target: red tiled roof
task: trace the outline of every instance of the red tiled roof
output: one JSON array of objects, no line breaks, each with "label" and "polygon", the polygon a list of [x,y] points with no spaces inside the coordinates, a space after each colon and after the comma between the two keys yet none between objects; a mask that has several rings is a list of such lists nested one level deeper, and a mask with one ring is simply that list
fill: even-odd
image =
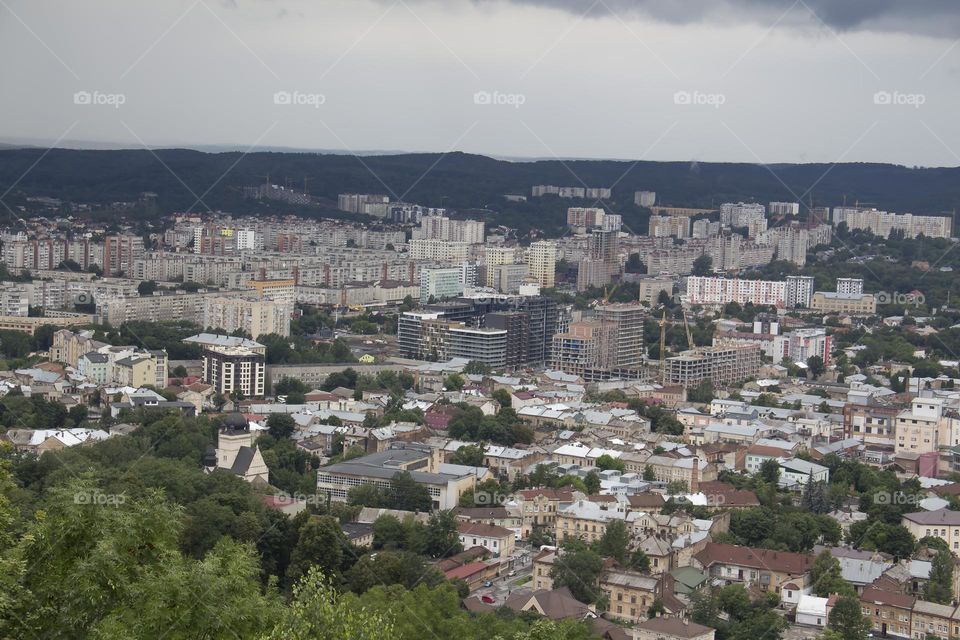
[{"label": "red tiled roof", "polygon": [[465,579],[475,575],[485,570],[487,565],[482,562],[474,562],[446,571],[444,574],[448,580],[461,579]]},{"label": "red tiled roof", "polygon": [[493,538],[501,538],[515,536],[514,532],[509,529],[495,525],[491,525],[482,523],[462,522],[458,526],[458,532],[462,535],[466,535]]},{"label": "red tiled roof", "polygon": [[887,605],[907,609],[911,609],[916,601],[916,597],[900,593],[870,588],[869,587],[864,589],[860,599],[864,603]]},{"label": "red tiled roof", "polygon": [[708,542],[705,548],[695,556],[704,567],[708,568],[716,564],[725,564],[748,567],[797,575],[807,573],[812,565],[814,559],[812,555],[755,548],[726,544]]}]

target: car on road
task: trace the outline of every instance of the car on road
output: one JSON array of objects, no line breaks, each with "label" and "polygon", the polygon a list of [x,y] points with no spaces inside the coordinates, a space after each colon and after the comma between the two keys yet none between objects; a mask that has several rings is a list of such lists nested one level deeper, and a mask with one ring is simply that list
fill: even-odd
[{"label": "car on road", "polygon": [[485,587],[490,587],[492,586],[492,582],[489,580],[488,580],[483,583],[484,588]]},{"label": "car on road", "polygon": [[495,599],[492,596],[488,595],[482,595],[481,597],[481,601],[488,604],[492,604],[495,603]]},{"label": "car on road", "polygon": [[516,574],[516,570],[510,570],[507,575],[509,577],[514,577]]}]

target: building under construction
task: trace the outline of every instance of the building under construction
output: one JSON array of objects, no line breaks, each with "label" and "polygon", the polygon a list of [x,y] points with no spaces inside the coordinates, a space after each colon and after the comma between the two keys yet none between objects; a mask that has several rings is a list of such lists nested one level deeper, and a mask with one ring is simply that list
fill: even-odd
[{"label": "building under construction", "polygon": [[699,347],[685,351],[676,356],[667,358],[664,375],[664,384],[680,384],[687,388],[695,387],[705,380],[709,380],[715,385],[723,385],[742,381],[758,375],[761,359],[761,348],[757,345],[725,345],[723,346]]}]

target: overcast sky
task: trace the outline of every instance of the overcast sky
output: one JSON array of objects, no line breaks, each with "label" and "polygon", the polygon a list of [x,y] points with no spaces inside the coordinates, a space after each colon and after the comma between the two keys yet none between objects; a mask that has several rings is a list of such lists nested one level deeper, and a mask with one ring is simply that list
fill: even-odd
[{"label": "overcast sky", "polygon": [[132,146],[263,146],[342,150],[463,151],[505,157],[559,157],[762,162],[870,161],[929,166],[960,166],[960,45],[960,0],[449,0],[113,0],[0,0],[0,84],[0,140],[93,141]]}]

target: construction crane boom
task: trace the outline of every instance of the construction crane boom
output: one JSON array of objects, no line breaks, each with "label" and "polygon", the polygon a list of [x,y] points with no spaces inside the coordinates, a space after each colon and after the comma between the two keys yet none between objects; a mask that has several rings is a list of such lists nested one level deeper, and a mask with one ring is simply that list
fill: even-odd
[{"label": "construction crane boom", "polygon": [[693,349],[695,347],[690,327],[688,322],[686,306],[681,306],[683,317],[685,330],[688,343],[688,348]]},{"label": "construction crane boom", "polygon": [[660,381],[662,385],[666,383],[666,369],[665,346],[665,330],[667,322],[666,319],[666,308],[664,308],[660,322],[660,342],[659,347],[660,369]]}]

